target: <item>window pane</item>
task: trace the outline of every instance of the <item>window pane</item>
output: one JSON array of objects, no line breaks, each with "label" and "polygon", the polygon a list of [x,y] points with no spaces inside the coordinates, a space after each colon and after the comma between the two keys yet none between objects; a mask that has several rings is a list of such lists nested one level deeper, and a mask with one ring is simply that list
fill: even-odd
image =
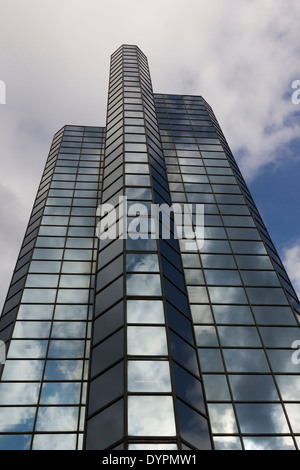
[{"label": "window pane", "polygon": [[130,274],[132,275],[127,275],[127,294],[129,295],[144,296],[146,291],[147,296],[161,296],[161,292],[160,275],[134,274]]},{"label": "window pane", "polygon": [[164,327],[154,327],[148,326],[144,327],[134,326],[128,326],[128,354],[137,355],[166,355],[167,351],[166,332]]},{"label": "window pane", "polygon": [[255,434],[262,433],[268,434],[283,433],[288,433],[289,429],[286,420],[281,404],[271,404],[265,403],[263,404],[236,404],[237,413],[242,433],[251,433]]},{"label": "window pane", "polygon": [[166,396],[128,396],[128,431],[129,435],[138,436],[155,436],[159,433],[160,436],[174,436],[176,433],[172,397]]},{"label": "window pane", "polygon": [[128,323],[164,323],[164,314],[163,305],[162,301],[158,301],[132,300],[127,300],[127,319]]},{"label": "window pane", "polygon": [[167,361],[128,361],[128,391],[133,392],[171,392],[171,388],[169,364]]}]

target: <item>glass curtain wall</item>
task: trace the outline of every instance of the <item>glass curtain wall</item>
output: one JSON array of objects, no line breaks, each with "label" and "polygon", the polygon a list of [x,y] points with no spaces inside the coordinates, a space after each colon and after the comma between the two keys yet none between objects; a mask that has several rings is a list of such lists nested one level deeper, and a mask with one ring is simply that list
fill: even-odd
[{"label": "glass curtain wall", "polygon": [[[0,325],[8,325],[1,333],[1,339],[10,328],[11,339],[8,346],[6,363],[3,367],[0,386],[0,449],[26,450],[30,449],[71,450],[82,449],[86,402],[95,270],[97,243],[95,236],[96,213],[101,179],[101,158],[103,142],[103,129],[94,127],[65,126],[54,138],[17,265]],[[13,307],[17,299],[18,305]]]},{"label": "glass curtain wall", "polygon": [[199,251],[187,249],[184,242],[180,243],[185,276],[188,290],[215,449],[220,450],[260,449],[287,450],[296,449],[299,442],[300,423],[299,416],[299,365],[292,363],[292,342],[300,339],[298,320],[292,307],[299,307],[296,297],[248,190],[213,114],[206,102],[201,97],[191,96],[157,95],[155,99],[172,200],[181,203],[203,203],[205,207],[205,244]]}]

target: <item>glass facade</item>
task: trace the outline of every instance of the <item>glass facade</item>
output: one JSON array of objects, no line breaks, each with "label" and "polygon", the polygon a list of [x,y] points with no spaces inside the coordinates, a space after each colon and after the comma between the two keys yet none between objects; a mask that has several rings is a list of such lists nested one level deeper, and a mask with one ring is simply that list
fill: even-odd
[{"label": "glass facade", "polygon": [[[122,45],[111,57],[106,127],[65,126],[54,137],[0,321],[0,339],[6,343],[6,362],[1,367],[0,398],[0,449],[133,450],[297,450],[300,445],[300,366],[293,358],[293,342],[300,340],[299,319],[300,307],[297,297],[211,108],[201,96],[154,94],[146,56],[136,46]],[[197,226],[197,208],[204,207],[204,242],[176,236],[180,227],[172,210],[169,220],[169,237],[164,236],[167,223],[164,214],[165,207],[189,208],[188,224],[195,233]],[[100,208],[113,207],[115,219],[99,231],[105,215]],[[159,216],[147,209],[163,208]]]}]

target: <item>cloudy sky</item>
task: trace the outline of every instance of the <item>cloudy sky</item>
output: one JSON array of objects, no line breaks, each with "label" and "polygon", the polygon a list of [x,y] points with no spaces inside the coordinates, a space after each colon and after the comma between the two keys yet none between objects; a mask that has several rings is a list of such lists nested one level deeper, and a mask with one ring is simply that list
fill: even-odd
[{"label": "cloudy sky", "polygon": [[[0,85],[6,84],[6,104],[0,104],[0,251],[0,310],[3,303],[25,230],[53,134],[65,124],[105,125],[105,118],[110,55],[122,44],[137,44],[148,58],[155,93],[201,94],[212,106],[296,289],[300,292],[300,228],[299,207],[300,147],[300,105],[292,102],[293,82],[300,79],[300,10],[295,0],[169,0],[0,0]],[[0,86],[0,102],[4,101],[2,92]]]}]

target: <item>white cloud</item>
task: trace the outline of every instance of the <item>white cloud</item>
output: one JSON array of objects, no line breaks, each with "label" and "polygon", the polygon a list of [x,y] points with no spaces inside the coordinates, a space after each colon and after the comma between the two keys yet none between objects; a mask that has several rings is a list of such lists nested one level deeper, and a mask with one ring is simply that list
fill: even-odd
[{"label": "white cloud", "polygon": [[283,250],[283,263],[289,276],[295,290],[300,299],[300,239],[298,242],[294,242],[291,246],[287,247]]}]

